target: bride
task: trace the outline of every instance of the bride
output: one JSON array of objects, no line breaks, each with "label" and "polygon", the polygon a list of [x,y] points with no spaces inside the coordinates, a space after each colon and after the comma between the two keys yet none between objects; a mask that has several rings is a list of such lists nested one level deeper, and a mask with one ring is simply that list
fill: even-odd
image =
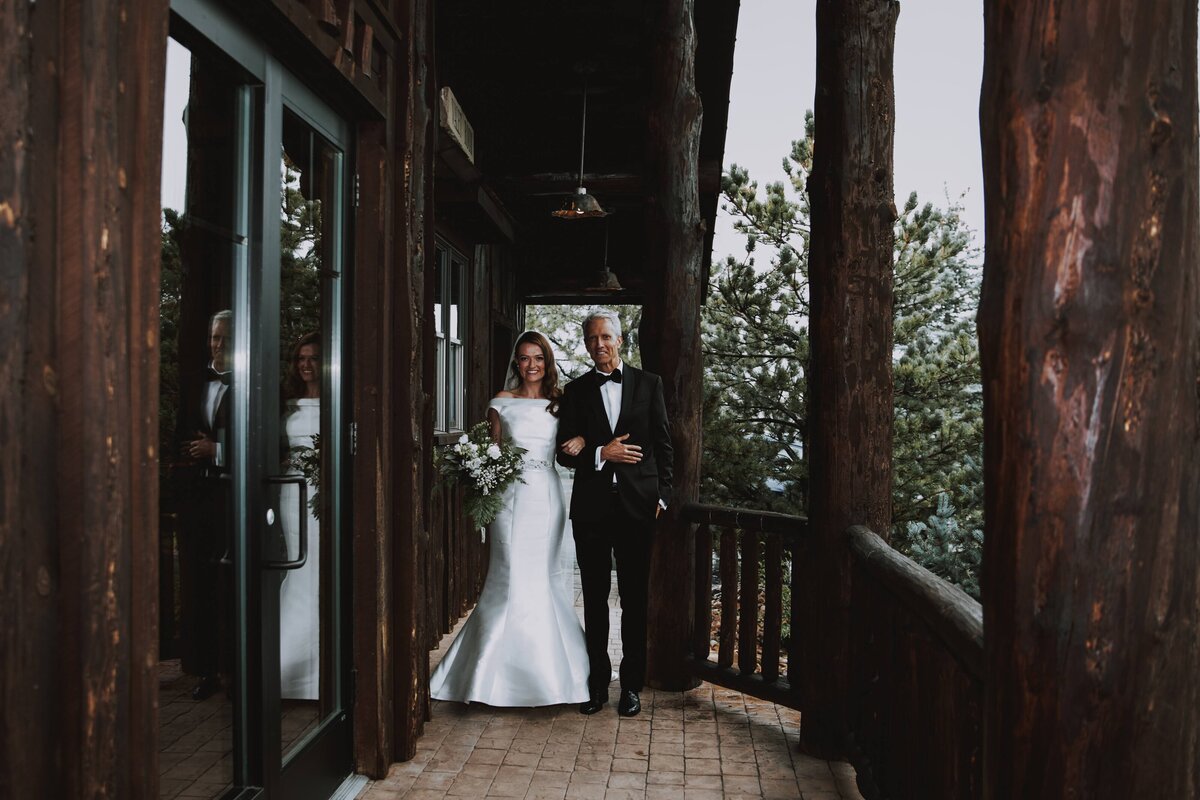
[{"label": "bride", "polygon": [[[505,489],[503,508],[490,526],[490,559],[487,577],[477,606],[431,677],[431,696],[436,699],[504,706],[540,706],[587,701],[589,665],[583,631],[575,611],[561,556],[565,516],[560,481],[554,465],[558,402],[561,395],[552,350],[544,334],[528,330],[517,339],[504,389],[488,404],[488,419],[495,441],[505,436],[526,450],[521,479]],[[574,456],[584,447],[581,436],[564,443],[563,450]]]}]

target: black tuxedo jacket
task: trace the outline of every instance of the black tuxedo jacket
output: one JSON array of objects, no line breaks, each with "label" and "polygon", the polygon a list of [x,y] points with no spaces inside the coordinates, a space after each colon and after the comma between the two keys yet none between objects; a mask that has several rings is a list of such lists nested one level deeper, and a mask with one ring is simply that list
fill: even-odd
[{"label": "black tuxedo jacket", "polygon": [[[578,435],[584,436],[585,446],[578,456],[569,456],[558,450],[558,463],[576,470],[570,509],[571,520],[594,517],[611,508],[613,501],[612,484],[615,473],[618,499],[624,513],[637,522],[653,523],[660,500],[666,504],[671,493],[673,454],[666,413],[662,381],[658,376],[622,363],[622,397],[620,413],[615,429],[610,427],[600,389],[599,375],[593,370],[566,385],[561,405],[558,444]],[[615,436],[630,434],[625,443],[642,447],[642,460],[637,464],[606,463],[600,472],[595,469],[595,448],[607,445]]]},{"label": "black tuxedo jacket", "polygon": [[[176,436],[176,453],[184,442],[196,439],[197,432],[204,434],[228,447],[230,388],[223,394],[217,407],[213,425],[209,425],[204,412],[210,378],[206,369],[205,371],[188,375],[187,385],[181,386],[181,405],[177,419]],[[206,461],[194,465],[205,471],[217,473],[225,471],[223,468]]]}]

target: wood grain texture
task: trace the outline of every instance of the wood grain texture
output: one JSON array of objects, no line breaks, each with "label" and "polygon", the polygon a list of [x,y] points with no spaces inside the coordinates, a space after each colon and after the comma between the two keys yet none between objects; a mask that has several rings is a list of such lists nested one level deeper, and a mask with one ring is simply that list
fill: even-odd
[{"label": "wood grain texture", "polygon": [[647,262],[658,275],[657,289],[643,316],[642,355],[646,368],[662,377],[674,454],[672,498],[657,531],[653,548],[648,603],[647,682],[655,688],[678,691],[697,684],[683,663],[695,617],[692,605],[694,544],[690,525],[679,518],[684,503],[697,500],[700,478],[703,361],[700,346],[700,315],[702,299],[705,224],[700,214],[698,164],[703,111],[696,90],[694,0],[666,0],[654,9],[650,66],[650,105],[646,143],[647,185],[650,194],[646,215]]},{"label": "wood grain texture", "polygon": [[814,163],[808,186],[812,209],[810,280],[812,353],[809,374],[810,525],[814,553],[801,562],[803,596],[794,599],[810,611],[800,634],[806,645],[798,671],[806,709],[801,743],[814,752],[836,755],[846,728],[847,672],[828,665],[847,663],[851,576],[848,553],[840,542],[841,533],[851,524],[864,524],[876,531],[890,531],[891,513],[893,227],[896,216],[893,195],[894,98],[892,61],[898,2],[875,0],[819,0],[817,7],[817,80]]},{"label": "wood grain texture", "polygon": [[981,106],[987,240],[980,326],[985,408],[985,477],[986,781],[988,797],[1191,797],[1200,795],[1200,616],[1196,565],[1200,556],[1200,383],[1200,281],[1197,277],[1197,5],[1173,0],[1023,3],[994,1],[985,4],[985,70]]},{"label": "wood grain texture", "polygon": [[133,4],[60,2],[5,7],[0,46],[7,76],[1,83],[6,123],[0,136],[0,246],[7,347],[0,368],[4,371],[3,512],[0,534],[0,594],[4,611],[3,686],[5,708],[0,736],[1,794],[36,797],[157,797],[157,405],[159,241],[158,199],[167,4],[145,0]]},{"label": "wood grain texture", "polygon": [[[392,372],[393,337],[377,335],[394,324],[396,271],[381,269],[356,269],[353,291],[353,417],[357,425],[357,447],[353,460],[353,544],[354,662],[356,673],[354,717],[354,756],[356,770],[374,778],[385,777],[392,759],[394,735],[394,681],[395,635],[393,595],[393,542],[395,503],[389,490],[396,465],[392,455],[394,379]],[[388,264],[394,257],[394,239],[390,218],[393,185],[397,178],[392,152],[395,129],[389,122],[359,125],[356,156],[360,187],[360,201],[356,218],[356,264]]]},{"label": "wood grain texture", "polygon": [[394,615],[396,656],[394,662],[395,761],[412,758],[428,712],[428,647],[432,610],[427,606],[433,577],[429,571],[432,429],[431,388],[433,328],[426,310],[431,292],[433,245],[433,159],[436,147],[433,106],[435,89],[431,1],[415,0],[398,8],[402,39],[396,66],[397,96],[395,154],[398,171],[394,199],[395,248],[393,261],[394,349],[392,357],[394,413],[392,457],[396,460],[390,489],[394,498]]}]

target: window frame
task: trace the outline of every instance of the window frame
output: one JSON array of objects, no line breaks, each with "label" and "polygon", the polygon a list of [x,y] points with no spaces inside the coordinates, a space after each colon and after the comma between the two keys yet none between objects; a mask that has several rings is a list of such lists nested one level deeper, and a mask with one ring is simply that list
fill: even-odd
[{"label": "window frame", "polygon": [[471,261],[460,251],[439,236],[435,241],[436,294],[433,299],[435,376],[434,430],[436,434],[458,433],[465,430],[465,414],[467,398],[466,351],[468,340],[469,293],[467,283]]}]

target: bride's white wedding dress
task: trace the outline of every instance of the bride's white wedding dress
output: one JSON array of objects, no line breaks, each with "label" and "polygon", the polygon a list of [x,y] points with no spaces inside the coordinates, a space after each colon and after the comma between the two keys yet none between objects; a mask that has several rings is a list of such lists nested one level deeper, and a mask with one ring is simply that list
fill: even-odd
[{"label": "bride's white wedding dress", "polygon": [[505,492],[503,508],[489,528],[490,548],[489,570],[477,606],[431,677],[431,695],[434,699],[523,707],[582,702],[588,699],[586,682],[589,669],[584,634],[574,608],[562,558],[565,511],[558,474],[554,466],[557,419],[548,412],[545,399],[494,398],[489,405],[500,417],[503,435],[526,450],[522,482],[513,483]]}]

